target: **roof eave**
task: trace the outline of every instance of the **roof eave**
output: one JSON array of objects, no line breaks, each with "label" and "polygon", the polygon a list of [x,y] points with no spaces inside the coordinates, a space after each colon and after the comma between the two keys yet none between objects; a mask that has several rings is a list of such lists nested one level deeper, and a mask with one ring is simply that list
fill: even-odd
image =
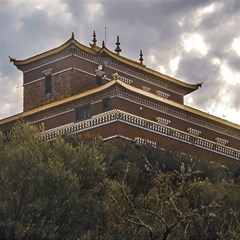
[{"label": "roof eave", "polygon": [[116,81],[110,81],[110,82],[97,88],[92,89],[85,92],[74,95],[58,101],[47,104],[31,110],[24,112],[22,112],[13,116],[8,117],[3,119],[0,119],[0,125],[3,124],[23,118],[32,114],[46,110],[60,105],[77,99],[83,97],[99,92],[104,90],[108,88],[116,83]]},{"label": "roof eave", "polygon": [[154,94],[152,93],[147,92],[141,89],[136,88],[125,83],[119,80],[117,80],[118,83],[125,88],[138,94],[140,94],[159,101],[163,102],[172,106],[180,109],[200,116],[220,123],[231,127],[236,129],[240,130],[240,125],[237,124],[218,117],[204,112],[194,108],[178,103],[173,101]]},{"label": "roof eave", "polygon": [[20,66],[26,65],[31,63],[42,59],[49,56],[57,53],[63,50],[72,44],[73,44],[79,48],[84,50],[90,53],[96,54],[96,51],[97,49],[90,48],[80,43],[74,38],[71,38],[63,44],[55,48],[42,53],[26,59],[22,60],[12,59],[14,58],[8,57],[10,58],[10,62],[14,62],[13,63],[16,67],[20,69],[22,67]]}]

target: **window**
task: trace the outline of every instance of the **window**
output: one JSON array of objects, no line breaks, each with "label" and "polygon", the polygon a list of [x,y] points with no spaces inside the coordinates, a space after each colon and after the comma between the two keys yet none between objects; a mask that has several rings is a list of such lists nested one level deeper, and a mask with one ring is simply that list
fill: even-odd
[{"label": "window", "polygon": [[51,93],[52,91],[52,75],[50,74],[51,75],[46,75],[45,78],[45,93],[46,95]]},{"label": "window", "polygon": [[190,128],[187,129],[187,130],[189,134],[196,135],[194,136],[199,136],[201,133],[201,131],[196,129]]},{"label": "window", "polygon": [[75,121],[79,121],[90,118],[91,117],[91,113],[90,104],[82,106],[81,107],[75,108]]},{"label": "window", "polygon": [[151,88],[144,86],[142,86],[142,89],[145,91],[149,92],[151,89]]},{"label": "window", "polygon": [[111,108],[110,103],[110,98],[106,98],[102,100],[102,111],[104,112],[110,110],[110,106]]},{"label": "window", "polygon": [[157,90],[156,93],[157,95],[162,97],[165,98],[169,98],[170,96],[170,94],[163,92],[159,90]]},{"label": "window", "polygon": [[96,82],[97,86],[99,86],[103,85],[105,76],[104,67],[103,65],[99,65],[98,67],[99,68],[95,70],[96,74]]},{"label": "window", "polygon": [[221,138],[217,137],[216,139],[215,137],[215,140],[218,144],[225,145],[228,143],[228,140]]},{"label": "window", "polygon": [[96,84],[97,86],[101,86],[102,84],[102,77],[96,75]]}]

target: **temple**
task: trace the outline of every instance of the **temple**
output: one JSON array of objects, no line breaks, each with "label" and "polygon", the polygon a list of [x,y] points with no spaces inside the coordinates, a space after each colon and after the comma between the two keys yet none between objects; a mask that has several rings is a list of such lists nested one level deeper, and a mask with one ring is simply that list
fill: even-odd
[{"label": "temple", "polygon": [[155,147],[171,150],[226,164],[240,160],[240,126],[198,110],[184,105],[184,96],[198,89],[202,84],[190,84],[157,72],[145,66],[142,51],[140,51],[139,62],[129,59],[121,55],[119,36],[117,38],[115,51],[110,51],[103,42],[102,46],[98,46],[95,32],[94,31],[92,42],[89,47],[78,42],[73,34],[67,42],[56,48],[24,60],[9,59],[13,64],[23,72],[23,86],[24,90],[23,109],[22,113],[0,120],[0,130],[5,133],[9,131],[17,120],[22,119],[37,125],[44,125],[44,137],[50,141],[62,134],[89,134],[101,137],[106,140],[121,138],[136,142],[136,144],[149,144]]}]

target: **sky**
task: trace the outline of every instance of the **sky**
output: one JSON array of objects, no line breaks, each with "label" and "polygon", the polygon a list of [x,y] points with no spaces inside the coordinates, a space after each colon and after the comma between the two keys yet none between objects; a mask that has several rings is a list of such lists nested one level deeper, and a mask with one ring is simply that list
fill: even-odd
[{"label": "sky", "polygon": [[106,34],[106,47],[113,51],[115,47],[116,38],[119,34],[122,50],[121,55],[138,61],[139,57],[139,50],[143,51],[144,64],[148,67],[160,72],[188,83],[204,83],[201,88],[185,97],[185,104],[211,114],[240,125],[240,0],[108,0],[0,0],[0,119],[22,112],[23,101],[22,72],[15,67],[9,60],[8,56],[22,60],[59,46],[68,40],[74,31],[76,41],[88,46],[92,39],[93,30],[97,31],[97,45],[101,46]]}]

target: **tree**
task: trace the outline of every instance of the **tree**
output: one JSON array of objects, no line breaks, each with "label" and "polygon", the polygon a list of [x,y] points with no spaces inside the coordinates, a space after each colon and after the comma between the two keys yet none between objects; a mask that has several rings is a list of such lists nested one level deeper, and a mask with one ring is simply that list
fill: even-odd
[{"label": "tree", "polygon": [[[140,150],[139,155],[132,151],[132,156],[144,156],[136,159],[136,165],[133,165],[134,161],[127,161],[133,157],[128,158],[125,151],[124,156],[126,160],[125,171],[122,171],[122,178],[116,178],[110,183],[111,188],[108,206],[110,209],[109,234],[116,239],[198,239],[213,239],[239,239],[240,228],[239,225],[239,215],[240,211],[239,204],[240,191],[238,181],[235,182],[228,168],[202,160],[167,152],[165,154],[152,156],[146,148]],[[134,166],[138,166],[138,171],[140,176],[136,175],[134,181],[138,183],[133,185],[131,180],[136,171]],[[162,164],[167,158],[172,162],[161,169]],[[143,191],[144,187],[138,185],[143,184],[148,187]],[[124,152],[122,148],[118,152]],[[178,169],[180,160],[182,163]],[[175,170],[171,167],[175,165]]]},{"label": "tree", "polygon": [[179,239],[194,240],[215,239],[238,240],[240,236],[240,210],[239,203],[240,199],[239,168],[227,168],[188,156],[147,146],[139,146],[132,142],[120,140],[105,142],[98,138],[77,135],[69,136],[62,136],[51,142],[47,142],[37,128],[29,124],[18,123],[7,136],[0,133],[0,239],[98,239],[119,239],[170,240]]},{"label": "tree", "polygon": [[136,198],[131,194],[131,190],[123,183],[116,183],[115,188],[113,188],[112,197],[118,207],[116,210],[120,211],[118,215],[122,218],[122,223],[130,234],[129,233],[130,238],[125,237],[125,239],[150,239],[154,240],[159,239],[165,240],[170,238],[173,239],[180,239],[176,236],[184,236],[185,232],[193,217],[198,215],[200,209],[190,206],[187,196],[191,195],[192,191],[200,185],[201,181],[195,180],[194,173],[185,171],[184,166],[182,166],[182,171],[178,172],[158,173],[154,175],[154,184],[147,194],[139,194]]},{"label": "tree", "polygon": [[[104,177],[104,165],[102,161],[103,157],[94,147],[89,147],[81,143],[75,148],[60,138],[55,141],[48,143],[42,136],[36,127],[28,124],[18,123],[8,136],[0,135],[0,214],[0,239],[31,239],[74,238],[79,237],[89,230],[95,231],[89,225],[94,220],[93,213],[96,215],[95,203],[98,199],[95,194],[101,192],[102,184]],[[93,202],[91,199],[97,199]]]}]

